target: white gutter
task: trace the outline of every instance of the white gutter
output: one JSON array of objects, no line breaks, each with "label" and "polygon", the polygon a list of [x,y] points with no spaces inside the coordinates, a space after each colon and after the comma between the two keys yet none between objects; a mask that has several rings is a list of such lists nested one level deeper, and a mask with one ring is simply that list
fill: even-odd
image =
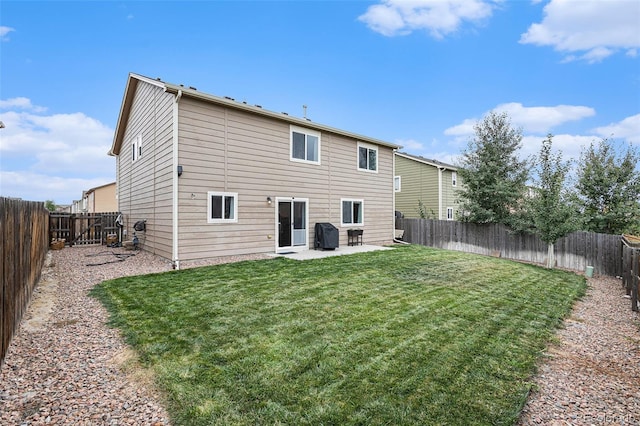
[{"label": "white gutter", "polygon": [[173,106],[172,149],[172,217],[172,226],[173,230],[172,234],[173,238],[172,243],[172,261],[174,269],[179,270],[180,266],[178,255],[179,244],[178,239],[179,224],[178,217],[179,208],[178,207],[178,173],[177,169],[178,163],[178,135],[178,116],[179,110],[178,105],[179,101],[182,96],[182,91],[178,90]]},{"label": "white gutter", "polygon": [[396,212],[395,205],[396,207],[395,182],[395,157],[397,149],[393,149],[392,152],[392,210],[393,216],[392,214],[393,222],[393,231],[394,229],[393,239],[395,242],[395,231],[396,217],[395,210]]},{"label": "white gutter", "polygon": [[438,167],[438,176],[439,180],[438,185],[438,196],[439,210],[438,219],[442,221],[442,173],[444,169],[443,167]]}]

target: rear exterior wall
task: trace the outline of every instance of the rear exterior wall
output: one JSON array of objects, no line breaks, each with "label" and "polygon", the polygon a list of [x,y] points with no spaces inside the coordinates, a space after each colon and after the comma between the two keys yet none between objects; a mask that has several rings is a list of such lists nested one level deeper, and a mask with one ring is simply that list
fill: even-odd
[{"label": "rear exterior wall", "polygon": [[[192,260],[219,256],[271,252],[276,251],[276,197],[308,198],[308,247],[312,249],[315,222],[330,222],[340,230],[340,246],[347,245],[347,230],[352,226],[341,226],[341,198],[362,200],[364,207],[363,226],[356,227],[364,230],[363,241],[367,244],[391,243],[393,235],[393,152],[391,148],[378,146],[378,173],[359,171],[357,141],[333,133],[321,132],[320,165],[290,161],[290,123],[190,98],[184,97],[179,102],[179,144],[178,157],[184,171],[179,180],[179,260]],[[238,193],[238,223],[207,223],[207,191]],[[271,205],[267,201],[267,196],[272,199]]]}]

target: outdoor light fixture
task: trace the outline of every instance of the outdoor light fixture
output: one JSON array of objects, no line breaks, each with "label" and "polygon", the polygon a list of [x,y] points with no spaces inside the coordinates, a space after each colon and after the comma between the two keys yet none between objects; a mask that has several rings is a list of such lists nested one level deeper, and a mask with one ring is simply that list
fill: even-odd
[{"label": "outdoor light fixture", "polygon": [[268,195],[267,200],[268,204],[271,205],[272,201],[271,197],[269,196]]},{"label": "outdoor light fixture", "polygon": [[177,168],[177,174],[179,178],[182,175],[183,171],[183,167],[182,165],[178,165]]}]

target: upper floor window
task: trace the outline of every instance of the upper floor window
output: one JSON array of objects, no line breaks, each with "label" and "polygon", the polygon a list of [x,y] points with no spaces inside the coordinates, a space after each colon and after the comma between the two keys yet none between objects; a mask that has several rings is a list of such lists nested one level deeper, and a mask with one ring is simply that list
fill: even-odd
[{"label": "upper floor window", "polygon": [[363,200],[349,199],[341,199],[342,207],[342,216],[341,221],[342,225],[356,225],[363,226]]},{"label": "upper floor window", "polygon": [[321,138],[320,133],[310,130],[291,126],[291,150],[291,160],[307,162],[315,164],[320,164],[320,152]]},{"label": "upper floor window", "polygon": [[394,191],[396,192],[400,192],[401,190],[401,176],[395,176],[394,179]]},{"label": "upper floor window", "polygon": [[142,154],[142,135],[138,135],[134,140],[132,143],[132,162],[134,162],[141,158]]},{"label": "upper floor window", "polygon": [[370,145],[362,143],[358,143],[358,169],[368,171],[377,172],[378,168],[378,148],[374,145]]},{"label": "upper floor window", "polygon": [[208,195],[208,223],[218,223],[237,222],[237,206],[238,194],[236,193],[222,192],[211,192],[211,191],[207,193]]},{"label": "upper floor window", "polygon": [[455,187],[457,186],[457,173],[456,171],[452,171],[452,186]]}]

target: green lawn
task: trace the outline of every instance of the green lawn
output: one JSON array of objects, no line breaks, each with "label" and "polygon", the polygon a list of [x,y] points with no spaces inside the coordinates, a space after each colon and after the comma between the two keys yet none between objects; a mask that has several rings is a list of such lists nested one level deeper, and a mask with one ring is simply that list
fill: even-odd
[{"label": "green lawn", "polygon": [[509,425],[515,422],[532,385],[529,380],[547,343],[575,300],[586,292],[585,278],[572,274],[499,259],[414,246],[404,246],[389,250],[299,262],[283,258],[206,267],[102,282],[92,293],[107,305],[114,325],[122,329],[127,341],[137,350],[143,366],[150,369],[160,389],[165,392],[172,421],[177,425],[281,424],[302,425]]}]

